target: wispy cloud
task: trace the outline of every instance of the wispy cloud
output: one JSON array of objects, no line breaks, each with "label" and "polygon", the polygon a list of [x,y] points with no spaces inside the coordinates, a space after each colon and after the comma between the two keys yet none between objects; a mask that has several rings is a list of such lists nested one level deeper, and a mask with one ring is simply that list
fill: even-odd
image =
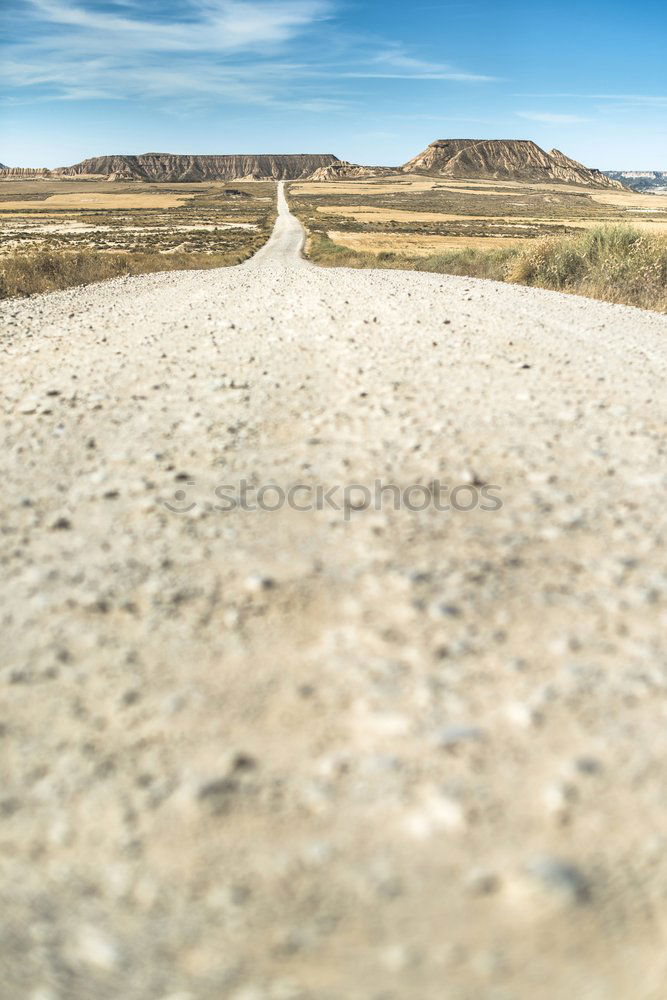
[{"label": "wispy cloud", "polygon": [[400,44],[394,44],[372,56],[365,67],[346,71],[342,74],[348,77],[363,78],[449,80],[463,82],[491,82],[497,79],[490,76],[462,71],[448,64],[433,63],[416,58],[408,54]]},{"label": "wispy cloud", "polygon": [[519,93],[512,95],[518,98],[543,99],[568,99],[610,102],[618,106],[625,106],[655,108],[667,107],[667,96],[659,95],[620,94],[598,93],[580,93],[561,92],[557,93]]},{"label": "wispy cloud", "polygon": [[525,119],[547,124],[574,124],[588,122],[592,119],[577,115],[546,112],[515,112],[516,116]]},{"label": "wispy cloud", "polygon": [[422,60],[395,41],[359,36],[348,38],[337,28],[337,0],[183,0],[176,8],[163,0],[109,0],[103,5],[94,0],[9,0],[14,3],[9,20],[15,40],[6,45],[0,78],[11,92],[10,100],[70,101],[96,99],[146,101],[209,102],[225,100],[246,104],[302,108],[312,112],[340,110],[355,99],[335,92],[351,79],[386,78],[484,83],[492,78],[451,65]]},{"label": "wispy cloud", "polygon": [[[245,50],[255,51],[267,45],[284,44],[317,22],[330,16],[332,8],[331,0],[281,0],[249,2],[245,0],[190,0],[179,7],[180,16],[169,21],[100,11],[55,0],[29,0],[36,15],[46,22],[72,29],[68,37],[69,43],[93,42],[98,49],[102,44],[107,49],[119,43],[128,48],[144,51],[197,52],[227,52]],[[134,5],[127,4],[124,9],[131,10]]]}]

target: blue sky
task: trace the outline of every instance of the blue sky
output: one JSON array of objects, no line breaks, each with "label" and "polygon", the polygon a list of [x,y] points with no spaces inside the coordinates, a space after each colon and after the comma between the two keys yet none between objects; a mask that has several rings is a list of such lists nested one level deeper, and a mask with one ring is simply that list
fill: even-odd
[{"label": "blue sky", "polygon": [[594,167],[667,169],[667,6],[663,0],[645,0],[637,9],[617,0],[558,0],[551,3],[484,0],[453,2],[328,0],[54,0],[5,0],[0,161],[10,165],[58,167],[95,154],[158,151],[212,153],[239,152],[329,152],[358,163],[401,164],[437,137],[531,138],[548,149],[554,146]]}]

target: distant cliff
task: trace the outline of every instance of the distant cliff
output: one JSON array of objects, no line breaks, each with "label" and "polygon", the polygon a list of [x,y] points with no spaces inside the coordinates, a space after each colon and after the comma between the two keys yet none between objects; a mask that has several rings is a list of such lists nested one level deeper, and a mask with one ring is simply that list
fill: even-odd
[{"label": "distant cliff", "polygon": [[530,140],[439,139],[400,167],[361,166],[341,160],[332,154],[298,154],[196,155],[156,153],[98,156],[53,171],[24,168],[0,168],[0,178],[63,177],[101,177],[113,181],[176,182],[195,182],[253,180],[313,180],[322,181],[351,180],[402,173],[412,173],[463,179],[501,179],[521,181],[563,182],[599,188],[623,188],[623,182],[639,190],[659,190],[667,184],[667,175],[659,172],[604,172],[587,167],[556,149],[547,152]]},{"label": "distant cliff", "polygon": [[260,179],[277,180],[300,179],[309,177],[318,169],[338,162],[334,154],[269,154],[247,155],[192,155],[148,153],[139,155],[113,155],[90,158],[72,166],[58,169],[54,173],[62,176],[83,175],[100,175],[119,179],[170,182],[194,182],[219,180]]},{"label": "distant cliff", "polygon": [[627,171],[604,171],[605,175],[611,179],[619,182],[632,189],[640,192],[655,193],[659,193],[663,194],[667,193],[667,171],[635,171],[629,170]]},{"label": "distant cliff", "polygon": [[558,181],[597,187],[623,187],[618,182],[611,179],[598,170],[588,168],[555,149],[548,153],[530,140],[489,140],[447,139],[434,141],[421,153],[403,165],[402,170],[408,173],[425,173],[454,178],[503,179],[527,181]]},{"label": "distant cliff", "polygon": [[45,168],[32,168],[8,167],[4,165],[0,165],[0,179],[5,178],[9,179],[14,178],[33,178],[50,176],[50,171]]}]

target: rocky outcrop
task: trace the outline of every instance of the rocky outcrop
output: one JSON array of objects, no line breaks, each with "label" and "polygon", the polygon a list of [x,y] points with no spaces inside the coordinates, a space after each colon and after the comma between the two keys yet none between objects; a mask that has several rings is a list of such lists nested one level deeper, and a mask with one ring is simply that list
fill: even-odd
[{"label": "rocky outcrop", "polygon": [[0,164],[0,179],[12,179],[33,178],[50,176],[50,171],[45,168],[31,168],[9,167]]},{"label": "rocky outcrop", "polygon": [[90,175],[112,177],[117,180],[134,180],[170,182],[187,182],[251,179],[256,180],[279,180],[302,179],[309,177],[318,169],[338,162],[337,158],[330,154],[193,155],[148,153],[135,156],[116,155],[91,158],[69,167],[61,168],[53,173],[63,176]]},{"label": "rocky outcrop", "polygon": [[[586,167],[577,161],[567,156],[559,150],[554,148],[547,154],[554,162],[553,168],[556,179],[570,180],[575,183],[580,183],[602,187],[624,187],[621,183],[612,181],[599,169]],[[559,171],[563,171],[563,176],[559,176]]]},{"label": "rocky outcrop", "polygon": [[531,140],[482,140],[447,139],[435,141],[401,168],[405,173],[424,173],[453,178],[504,179],[527,181],[558,181],[597,187],[623,187],[619,183],[605,176],[601,171],[588,168],[555,149],[548,153]]},{"label": "rocky outcrop", "polygon": [[332,164],[318,168],[309,179],[315,181],[325,181],[355,179],[361,179],[380,176],[387,176],[399,172],[400,168],[364,166],[353,164],[347,161],[338,161]]}]

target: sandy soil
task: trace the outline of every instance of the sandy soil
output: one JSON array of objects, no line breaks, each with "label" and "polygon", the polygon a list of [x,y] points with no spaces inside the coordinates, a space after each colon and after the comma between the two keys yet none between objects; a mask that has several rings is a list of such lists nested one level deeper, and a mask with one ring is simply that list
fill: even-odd
[{"label": "sandy soil", "polygon": [[[298,258],[303,232],[283,206],[273,239],[250,263],[228,270],[150,275],[3,304],[3,572],[0,844],[0,982],[10,1000],[572,1000],[662,1000],[667,976],[667,801],[664,778],[667,702],[664,449],[667,319],[656,314],[525,288],[439,275],[315,268]],[[453,510],[394,508],[392,492],[379,510],[368,508],[358,489],[339,510],[224,510],[243,478],[253,485],[295,486],[468,484]],[[485,484],[503,501],[499,509],[480,509]]]}]

